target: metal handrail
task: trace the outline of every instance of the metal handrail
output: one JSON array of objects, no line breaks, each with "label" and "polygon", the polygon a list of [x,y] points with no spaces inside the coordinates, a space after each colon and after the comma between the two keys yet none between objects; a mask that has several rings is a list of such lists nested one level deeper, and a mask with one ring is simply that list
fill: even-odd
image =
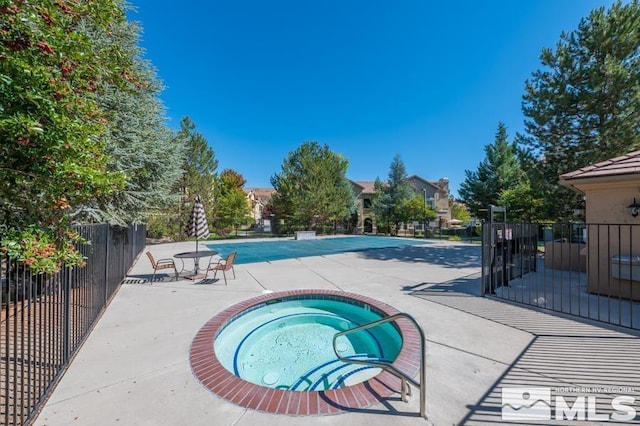
[{"label": "metal handrail", "polygon": [[[426,378],[425,358],[424,354],[425,338],[424,332],[416,320],[410,315],[406,313],[398,313],[393,315],[340,332],[335,334],[333,338],[333,349],[338,359],[343,362],[356,364],[367,365],[378,367],[392,374],[401,379],[401,394],[403,402],[407,402],[407,389],[409,389],[407,383],[408,382],[420,390],[420,416],[426,419],[426,398],[425,394]],[[336,348],[336,341],[339,337],[359,331],[374,327],[384,323],[395,321],[399,318],[404,318],[410,321],[418,331],[420,335],[420,381],[418,382],[406,374],[399,370],[391,364],[369,360],[361,360],[350,358],[343,358],[338,352]]]}]

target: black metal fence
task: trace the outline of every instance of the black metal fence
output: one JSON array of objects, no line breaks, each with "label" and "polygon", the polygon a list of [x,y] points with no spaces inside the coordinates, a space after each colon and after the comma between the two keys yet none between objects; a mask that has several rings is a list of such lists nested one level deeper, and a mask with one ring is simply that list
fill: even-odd
[{"label": "black metal fence", "polygon": [[482,275],[482,294],[489,296],[640,330],[640,225],[618,224],[589,224],[571,223],[557,224],[501,223],[492,222],[483,224]]},{"label": "black metal fence", "polygon": [[117,227],[101,224],[78,226],[77,231],[92,244],[78,247],[87,261],[83,268],[65,268],[58,274],[32,274],[23,266],[2,257],[0,274],[2,303],[0,319],[0,425],[17,425],[26,423],[33,417],[63,372],[70,360],[90,331],[94,323],[108,303],[136,258],[144,248],[146,231],[144,226]]}]

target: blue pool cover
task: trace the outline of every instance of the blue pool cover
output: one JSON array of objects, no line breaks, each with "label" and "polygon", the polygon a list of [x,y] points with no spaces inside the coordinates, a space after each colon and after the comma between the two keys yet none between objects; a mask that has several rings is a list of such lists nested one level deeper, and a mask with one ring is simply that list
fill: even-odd
[{"label": "blue pool cover", "polygon": [[254,242],[244,242],[219,244],[211,243],[205,244],[209,249],[217,251],[221,257],[225,257],[235,249],[238,253],[235,263],[242,264],[314,256],[360,251],[372,249],[397,247],[411,245],[423,245],[426,241],[402,238],[374,236],[354,236],[352,237],[320,238],[311,240],[279,240],[275,241],[269,240]]}]

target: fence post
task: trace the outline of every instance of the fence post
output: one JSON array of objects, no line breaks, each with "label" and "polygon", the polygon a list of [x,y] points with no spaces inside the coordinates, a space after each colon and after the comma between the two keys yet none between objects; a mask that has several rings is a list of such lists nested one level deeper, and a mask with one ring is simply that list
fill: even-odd
[{"label": "fence post", "polygon": [[57,276],[63,280],[64,302],[64,307],[65,311],[64,318],[64,325],[63,360],[63,364],[65,364],[69,361],[71,354],[71,314],[70,291],[71,290],[69,269],[63,264],[63,270]]},{"label": "fence post", "polygon": [[489,231],[487,231],[487,227],[485,223],[482,224],[480,239],[481,237],[481,287],[480,292],[481,296],[485,296],[485,290],[487,282],[487,277],[485,273],[486,269],[486,257],[485,253],[486,249],[486,244],[487,238],[486,240],[485,233]]},{"label": "fence post", "polygon": [[134,224],[132,229],[130,225],[130,229],[132,236],[131,253],[130,251],[129,259],[127,259],[127,264],[128,262],[129,266],[135,257],[137,255],[135,254],[137,246],[137,236],[138,225]]},{"label": "fence post", "polygon": [[111,227],[109,224],[105,224],[106,228],[105,243],[105,270],[104,275],[105,279],[104,292],[104,299],[103,303],[102,308],[106,307],[109,295],[108,291],[109,285],[109,249],[110,241]]}]

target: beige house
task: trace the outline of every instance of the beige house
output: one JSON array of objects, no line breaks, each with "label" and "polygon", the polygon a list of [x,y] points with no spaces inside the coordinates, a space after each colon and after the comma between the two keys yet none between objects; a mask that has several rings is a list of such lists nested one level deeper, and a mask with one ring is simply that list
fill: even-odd
[{"label": "beige house", "polygon": [[[447,178],[442,178],[436,181],[429,181],[416,175],[407,178],[416,194],[424,197],[425,203],[433,208],[439,217],[429,225],[435,227],[448,227],[451,219],[451,213],[449,207],[449,182]],[[377,228],[374,213],[372,209],[372,202],[375,194],[374,181],[351,181],[353,193],[356,197],[356,202],[358,222],[356,226],[355,233],[377,233]],[[260,224],[263,217],[264,210],[275,191],[273,188],[247,188],[245,191],[254,223]],[[407,224],[407,229],[413,230],[413,224]]]},{"label": "beige house", "polygon": [[590,292],[640,300],[640,216],[637,210],[633,211],[632,206],[640,204],[640,150],[592,165],[560,176],[560,183],[585,195],[586,204],[587,244],[581,251],[586,257],[588,288]]},{"label": "beige house", "polygon": [[[429,181],[417,175],[413,175],[408,179],[415,193],[424,197],[426,204],[431,206],[437,213],[438,217],[435,222],[431,223],[431,227],[447,227],[451,219],[451,213],[449,207],[449,182],[447,178],[443,178],[437,181]],[[374,213],[372,209],[372,201],[375,194],[374,181],[351,181],[356,200],[358,220],[356,228],[356,233],[377,233],[377,227]],[[407,224],[407,229],[413,229],[413,224]]]},{"label": "beige house", "polygon": [[357,222],[355,232],[359,234],[366,233],[373,233],[377,232],[377,228],[375,220],[375,216],[372,207],[373,198],[375,194],[374,181],[351,181],[353,192],[356,198]]},{"label": "beige house", "polygon": [[275,191],[273,188],[246,188],[245,190],[247,201],[251,211],[250,214],[254,224],[261,224],[262,222],[264,209],[270,201],[271,197]]},{"label": "beige house", "polygon": [[449,182],[448,178],[442,178],[437,181],[428,181],[416,175],[414,175],[408,178],[416,194],[424,196],[427,204],[431,206],[436,211],[437,215],[434,226],[439,227],[447,227],[451,220],[451,214],[449,206]]}]

